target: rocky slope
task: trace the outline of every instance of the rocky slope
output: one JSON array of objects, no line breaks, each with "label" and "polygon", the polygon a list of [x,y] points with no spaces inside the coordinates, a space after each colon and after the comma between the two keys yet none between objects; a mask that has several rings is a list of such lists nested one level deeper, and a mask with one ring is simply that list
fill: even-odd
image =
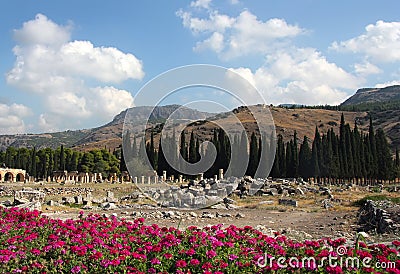
[{"label": "rocky slope", "polygon": [[346,106],[349,105],[355,105],[363,103],[363,104],[368,103],[384,102],[391,101],[400,100],[400,85],[393,85],[395,86],[390,86],[383,88],[366,88],[360,89],[352,96],[340,105]]}]

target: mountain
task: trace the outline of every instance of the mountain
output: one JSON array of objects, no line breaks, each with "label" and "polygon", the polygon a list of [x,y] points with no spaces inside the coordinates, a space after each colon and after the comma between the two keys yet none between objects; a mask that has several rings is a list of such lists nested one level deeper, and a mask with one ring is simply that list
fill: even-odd
[{"label": "mountain", "polygon": [[[115,116],[111,122],[97,128],[53,133],[6,135],[0,135],[0,149],[5,149],[9,146],[20,147],[35,147],[39,149],[46,147],[56,148],[62,145],[79,150],[86,150],[106,148],[112,150],[121,145],[123,125],[127,111],[135,120],[144,122],[152,111],[148,121],[151,127],[164,122],[167,118],[179,108],[181,116],[187,119],[207,118],[207,122],[203,121],[192,123],[188,128],[188,132],[194,131],[198,132],[198,137],[202,140],[210,140],[213,128],[215,128],[217,123],[222,122],[229,128],[233,128],[235,121],[227,112],[218,114],[204,112],[176,105],[154,107],[146,106],[136,107],[126,110]],[[317,126],[321,134],[326,133],[328,129],[332,128],[337,131],[341,113],[340,111],[323,109],[272,107],[268,107],[273,117],[277,134],[282,134],[285,141],[292,139],[295,129],[300,140],[305,135],[311,140],[314,136],[315,128]],[[353,128],[355,121],[361,130],[367,132],[369,123],[369,115],[372,116],[375,129],[382,128],[386,133],[393,149],[400,146],[400,109],[383,109],[379,111],[375,109],[371,111],[343,111],[346,120]],[[370,88],[358,90],[355,94],[341,105],[347,106],[380,102],[400,100],[400,86],[392,86],[384,88]],[[253,117],[247,107],[240,107],[232,111],[248,131],[256,130],[256,124]],[[253,106],[255,112],[262,112],[266,106],[262,105]],[[159,137],[157,133],[155,139],[157,144]]]},{"label": "mountain", "polygon": [[112,121],[102,126],[96,128],[81,130],[69,130],[61,132],[52,133],[30,134],[0,135],[0,150],[5,150],[8,146],[19,147],[35,147],[39,149],[47,147],[56,148],[62,145],[66,147],[72,147],[79,150],[85,150],[106,148],[112,150],[121,144],[122,133],[125,116],[128,111],[137,121],[145,121],[150,111],[149,124],[155,124],[163,122],[175,111],[179,108],[179,115],[188,119],[195,119],[200,116],[206,118],[215,115],[211,113],[203,112],[178,105],[168,105],[166,106],[156,106],[158,107],[144,106],[134,107],[123,111],[114,117]]},{"label": "mountain", "polygon": [[5,150],[8,146],[19,147],[35,147],[39,149],[47,147],[56,148],[62,145],[70,147],[90,133],[93,129],[84,129],[82,130],[69,130],[61,132],[52,133],[30,134],[1,135],[0,136],[0,150]]},{"label": "mountain", "polygon": [[400,101],[400,85],[393,85],[395,86],[390,86],[382,88],[365,88],[359,89],[356,93],[341,104],[343,106],[365,104],[393,101]]}]

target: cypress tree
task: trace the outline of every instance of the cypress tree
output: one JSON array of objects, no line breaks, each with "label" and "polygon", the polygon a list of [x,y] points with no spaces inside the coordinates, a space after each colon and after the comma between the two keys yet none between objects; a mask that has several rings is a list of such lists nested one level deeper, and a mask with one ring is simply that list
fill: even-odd
[{"label": "cypress tree", "polygon": [[278,148],[277,146],[276,151],[274,161],[271,172],[271,176],[274,178],[277,178],[281,176],[281,172],[279,168],[280,166],[280,154],[278,152]]},{"label": "cypress tree", "polygon": [[168,168],[167,172],[172,175],[177,176],[178,174],[177,170],[174,168],[179,168],[178,163],[178,140],[177,140],[175,128],[173,130],[172,136],[169,140],[169,148],[168,155],[171,155],[171,165],[168,164]]},{"label": "cypress tree", "polygon": [[395,178],[398,178],[400,174],[400,157],[398,147],[396,147],[395,160],[394,164]]},{"label": "cypress tree", "polygon": [[251,136],[250,143],[249,162],[248,168],[246,172],[246,176],[247,175],[254,177],[255,174],[258,167],[258,149],[257,138],[254,132],[253,132]]},{"label": "cypress tree", "polygon": [[185,137],[185,133],[183,129],[180,136],[180,146],[179,148],[181,157],[185,160],[181,163],[180,169],[183,170],[187,169],[186,168],[186,165],[184,161],[187,161],[188,159],[188,155],[186,143]]},{"label": "cypress tree", "polygon": [[168,169],[168,164],[165,158],[165,157],[161,140],[162,137],[160,137],[160,140],[158,148],[158,155],[157,160],[158,158],[157,168],[157,172],[159,176],[161,176],[163,175],[163,171],[167,171]]},{"label": "cypress tree", "polygon": [[195,151],[195,162],[196,162],[200,161],[201,157],[200,152],[200,143],[199,138],[196,138]]},{"label": "cypress tree", "polygon": [[361,136],[358,129],[357,123],[356,122],[354,127],[353,134],[353,139],[352,137],[353,144],[352,142],[353,150],[354,170],[354,174],[357,179],[362,177],[362,163],[363,159],[361,159],[361,151],[362,149],[361,144],[362,144],[361,140]]},{"label": "cypress tree", "polygon": [[193,131],[192,130],[190,137],[188,153],[188,162],[191,163],[196,163],[197,161],[196,141],[194,135]]},{"label": "cypress tree", "polygon": [[312,175],[312,168],[311,164],[312,154],[311,149],[310,149],[307,136],[306,137],[305,135],[302,143],[300,147],[299,156],[299,175],[306,180],[308,180]]},{"label": "cypress tree", "polygon": [[372,118],[370,115],[369,120],[369,134],[368,132],[369,139],[369,143],[371,158],[370,169],[371,173],[370,174],[371,178],[376,179],[377,177],[377,172],[376,172],[378,167],[377,164],[377,149],[375,137],[375,134],[373,126]]},{"label": "cypress tree", "polygon": [[293,174],[293,177],[298,177],[299,158],[298,146],[297,139],[297,132],[295,129],[293,139],[293,145],[292,150],[293,150],[292,155],[293,159],[292,157]]},{"label": "cypress tree", "polygon": [[348,174],[347,151],[345,135],[345,125],[344,116],[342,112],[340,124],[339,141],[339,148],[340,176],[341,178],[345,178]]},{"label": "cypress tree", "polygon": [[390,150],[384,131],[380,128],[379,128],[376,133],[377,158],[377,162],[378,168],[377,176],[379,180],[386,180],[393,179],[394,175],[392,166],[393,162]]},{"label": "cypress tree", "polygon": [[278,151],[279,163],[280,176],[278,177],[286,177],[286,159],[285,146],[283,141],[283,137],[280,133],[278,136],[278,142],[277,147]]},{"label": "cypress tree", "polygon": [[265,132],[259,139],[259,165],[258,172],[256,173],[257,177],[264,178],[268,177],[271,166],[273,163],[271,158],[270,160],[270,146],[267,140],[267,135]]},{"label": "cypress tree", "polygon": [[154,168],[152,169],[156,169],[155,149],[154,144],[154,135],[153,128],[151,128],[150,139],[150,143],[149,141],[146,145],[146,150],[147,156],[151,165]]},{"label": "cypress tree", "polygon": [[318,130],[316,127],[316,139],[315,137],[312,146],[312,157],[311,161],[312,165],[312,175],[315,179],[316,177],[319,183],[320,172],[319,161],[319,155],[318,142],[320,142]]},{"label": "cypress tree", "polygon": [[353,160],[354,151],[352,145],[352,135],[351,130],[349,124],[346,124],[345,127],[345,143],[347,155],[347,164],[348,166],[346,175],[349,179],[354,178],[354,158]]},{"label": "cypress tree", "polygon": [[30,170],[29,174],[35,178],[37,178],[37,168],[36,151],[36,147],[34,147],[32,151],[31,160]]},{"label": "cypress tree", "polygon": [[70,163],[70,171],[77,171],[78,165],[78,153],[77,151],[73,151]]},{"label": "cypress tree", "polygon": [[[243,176],[246,172],[249,167],[249,161],[250,163],[248,148],[249,148],[249,144],[247,134],[245,130],[243,130],[241,134],[240,141],[240,145],[238,151],[238,158],[234,161],[239,165],[238,174],[238,175]],[[240,173],[239,171],[240,168]]]},{"label": "cypress tree", "polygon": [[61,145],[60,152],[60,163],[59,170],[60,170],[64,171],[65,169],[65,162],[64,147],[65,146]]},{"label": "cypress tree", "polygon": [[328,141],[331,147],[332,151],[332,161],[330,164],[330,169],[331,177],[335,178],[336,179],[338,178],[340,170],[339,155],[339,146],[338,148],[339,143],[338,138],[335,134],[332,128],[328,131]]},{"label": "cypress tree", "polygon": [[293,157],[293,140],[290,140],[286,145],[286,157],[285,155],[286,161],[286,176],[292,178],[294,177]]}]

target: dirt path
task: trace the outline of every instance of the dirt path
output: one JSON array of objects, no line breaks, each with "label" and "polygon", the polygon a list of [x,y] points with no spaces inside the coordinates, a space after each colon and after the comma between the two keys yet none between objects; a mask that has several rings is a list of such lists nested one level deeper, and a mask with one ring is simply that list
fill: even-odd
[{"label": "dirt path", "polygon": [[[194,226],[203,227],[209,225],[223,224],[224,226],[228,226],[232,224],[239,227],[251,226],[260,230],[268,234],[273,235],[273,231],[277,231],[290,237],[297,240],[329,238],[336,238],[343,237],[351,241],[355,238],[357,231],[357,212],[351,211],[335,211],[313,212],[306,212],[299,210],[282,212],[273,210],[253,209],[243,209],[227,210],[207,209],[187,211],[181,210],[173,210],[164,208],[160,209],[145,209],[132,209],[100,211],[93,211],[93,213],[104,214],[110,216],[114,213],[117,217],[132,220],[138,217],[144,217],[146,225],[156,224],[168,227],[172,226],[184,229],[189,226]],[[390,242],[399,238],[395,235],[371,235],[368,242]],[[78,211],[71,213],[46,213],[49,217],[65,219],[78,217]],[[155,213],[166,212],[171,212],[175,215],[171,217],[155,217]],[[179,214],[186,217],[181,218],[176,217]],[[187,217],[190,213],[195,217]],[[92,211],[85,211],[86,215]],[[211,217],[203,217],[205,215]]]}]

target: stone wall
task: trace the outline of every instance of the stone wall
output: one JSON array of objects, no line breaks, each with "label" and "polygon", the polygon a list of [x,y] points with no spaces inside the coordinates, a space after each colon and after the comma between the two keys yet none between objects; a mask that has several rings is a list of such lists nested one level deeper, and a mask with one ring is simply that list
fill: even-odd
[{"label": "stone wall", "polygon": [[377,201],[367,200],[364,205],[360,208],[359,213],[359,220],[360,230],[365,231],[376,231],[377,233],[381,233],[400,232],[400,205],[394,205],[389,201]]}]

